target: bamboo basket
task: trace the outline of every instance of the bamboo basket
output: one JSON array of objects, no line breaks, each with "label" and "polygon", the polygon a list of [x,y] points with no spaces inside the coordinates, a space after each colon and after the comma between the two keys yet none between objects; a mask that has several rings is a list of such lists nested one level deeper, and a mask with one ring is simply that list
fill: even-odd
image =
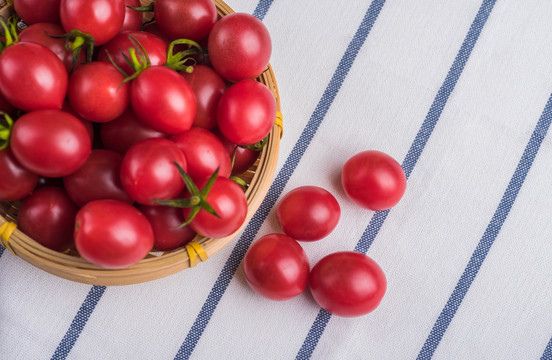
[{"label": "bamboo basket", "polygon": [[[205,261],[224,247],[244,228],[260,205],[268,191],[273,178],[278,158],[280,139],[283,133],[279,93],[273,70],[269,63],[266,70],[261,74],[257,80],[266,85],[274,94],[278,109],[276,121],[268,137],[268,141],[254,165],[246,172],[240,176],[249,186],[245,193],[248,205],[247,217],[242,227],[233,234],[223,238],[208,238],[197,235],[190,244],[182,248],[166,252],[152,252],[143,260],[125,269],[106,269],[92,264],[81,257],[75,252],[62,253],[51,250],[41,245],[16,228],[19,202],[0,202],[0,244],[17,256],[34,266],[54,275],[73,281],[89,284],[106,286],[136,284],[161,278],[175,273],[196,265],[199,261]],[[220,0],[214,0],[219,17],[235,12],[227,4]],[[4,4],[0,11],[0,16],[7,17],[11,10],[0,0],[0,5]],[[151,3],[151,0],[142,0],[143,4]]]}]

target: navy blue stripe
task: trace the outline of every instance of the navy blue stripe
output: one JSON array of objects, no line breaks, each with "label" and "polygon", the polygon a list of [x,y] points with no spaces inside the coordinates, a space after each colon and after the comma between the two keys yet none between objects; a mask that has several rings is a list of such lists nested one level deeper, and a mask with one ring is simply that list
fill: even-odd
[{"label": "navy blue stripe", "polygon": [[4,252],[5,248],[1,246],[0,247],[0,258],[1,258]]},{"label": "navy blue stripe", "polygon": [[87,295],[77,314],[73,320],[68,330],[61,341],[51,359],[54,360],[64,360],[69,354],[80,335],[91,314],[101,298],[106,288],[105,286],[93,286]]},{"label": "navy blue stripe", "polygon": [[552,121],[552,95],[551,95],[537,124],[512,177],[494,214],[457,284],[454,290],[434,325],[419,354],[417,359],[430,359],[456,313],[470,287],[478,273],[513,205],[543,141]]},{"label": "navy blue stripe", "polygon": [[552,337],[548,344],[540,360],[552,360]]},{"label": "navy blue stripe", "polygon": [[273,1],[274,0],[260,0],[252,15],[256,17],[260,20],[262,21],[264,18]]},{"label": "navy blue stripe", "polygon": [[[478,12],[445,79],[436,96],[422,125],[409,149],[402,166],[408,179],[424,149],[439,119],[451,93],[452,93],[485,24],[497,0],[484,0]],[[295,359],[309,359],[317,345],[331,316],[325,310],[321,309],[311,327]],[[358,252],[366,253],[374,241],[390,210],[375,212],[370,222],[361,237],[354,250]]]},{"label": "navy blue stripe", "polygon": [[320,100],[298,140],[272,184],[265,198],[232,251],[201,310],[178,352],[175,359],[188,359],[191,355],[219,302],[226,290],[245,254],[258,232],[261,226],[276,202],[307,149],[340,89],[357,55],[381,10],[385,0],[373,0],[353,38],[349,44]]}]

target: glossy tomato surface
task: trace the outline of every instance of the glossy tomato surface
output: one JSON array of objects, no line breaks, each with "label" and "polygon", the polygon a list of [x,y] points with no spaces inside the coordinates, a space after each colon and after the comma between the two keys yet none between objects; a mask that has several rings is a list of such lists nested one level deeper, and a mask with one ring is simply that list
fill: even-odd
[{"label": "glossy tomato surface", "polygon": [[293,239],[288,236],[281,234],[270,234],[264,236],[255,242],[249,249],[244,257],[243,264],[246,281],[253,290],[262,296],[276,301],[288,300],[297,296],[303,292],[307,284],[310,269],[308,259],[306,254],[302,247]]},{"label": "glossy tomato surface", "polygon": [[79,169],[86,161],[91,151],[91,144],[89,135],[83,123],[71,114],[58,110],[41,110],[24,114],[14,124],[10,139],[11,150],[18,161],[27,169],[39,175],[46,177],[59,177],[68,175]]},{"label": "glossy tomato surface", "polygon": [[76,217],[74,236],[76,248],[82,257],[94,264],[102,267],[115,269],[128,267],[143,259],[152,248],[154,241],[153,230],[148,220],[140,211],[128,204],[115,200],[97,200],[89,203],[79,210]]},{"label": "glossy tomato surface", "polygon": [[229,154],[234,163],[233,164],[231,175],[238,175],[243,173],[249,169],[255,162],[258,159],[260,152],[246,147],[239,146],[226,138],[222,134],[218,128],[214,128],[213,132],[221,141],[223,145]]},{"label": "glossy tomato surface", "polygon": [[25,168],[14,157],[9,147],[0,151],[0,201],[12,201],[19,200],[30,194],[36,186],[38,182],[38,176]]},{"label": "glossy tomato surface", "polygon": [[312,269],[309,278],[309,284],[311,292],[316,302],[327,311],[335,315],[345,317],[355,317],[364,315],[374,310],[380,303],[386,291],[387,283],[383,271],[375,261],[363,254],[351,251],[344,251],[330,254],[321,259]]},{"label": "glossy tomato surface", "polygon": [[209,58],[213,67],[221,76],[227,80],[235,82],[248,79],[251,80],[257,78],[267,67],[272,51],[272,46],[269,32],[261,21],[252,15],[244,13],[233,13],[220,18],[211,31],[208,41],[208,48]]},{"label": "glossy tomato surface", "polygon": [[167,200],[176,198],[181,192],[185,185],[175,164],[176,161],[185,171],[187,168],[186,160],[181,150],[172,142],[163,138],[155,138],[142,141],[134,145],[128,150],[123,159],[121,166],[121,181],[124,189],[136,202],[146,205],[158,205],[153,199]]},{"label": "glossy tomato surface", "polygon": [[365,151],[355,155],[347,161],[343,167],[341,178],[343,187],[347,196],[357,204],[364,208],[375,211],[386,210],[397,204],[402,197],[406,189],[406,176],[401,166],[394,158],[380,151]]},{"label": "glossy tomato surface", "polygon": [[287,193],[280,201],[277,206],[277,217],[284,232],[295,240],[306,241],[312,241],[319,240],[330,234],[337,225],[340,219],[341,211],[339,204],[333,195],[326,190],[316,186],[303,186],[294,189]]},{"label": "glossy tomato surface", "polygon": [[123,24],[121,27],[120,32],[127,31],[136,31],[140,30],[142,25],[143,19],[143,13],[132,9],[129,7],[140,7],[141,5],[140,0],[124,0],[125,8],[125,15]]},{"label": "glossy tomato surface", "polygon": [[23,201],[19,209],[18,218],[18,228],[27,235],[46,247],[58,251],[63,251],[71,247],[73,240],[73,230],[77,208],[62,188],[46,186],[36,190]]},{"label": "glossy tomato surface", "polygon": [[158,251],[168,251],[176,249],[183,246],[192,240],[196,234],[189,226],[179,227],[185,220],[181,209],[176,207],[162,206],[151,206],[141,205],[138,209],[148,218],[153,230],[155,239],[153,248]]},{"label": "glossy tomato surface", "polygon": [[172,38],[179,39],[188,39],[196,41],[200,41],[208,36],[217,19],[217,14],[214,1],[210,0],[157,0],[154,9],[154,16],[159,27],[165,34]]}]

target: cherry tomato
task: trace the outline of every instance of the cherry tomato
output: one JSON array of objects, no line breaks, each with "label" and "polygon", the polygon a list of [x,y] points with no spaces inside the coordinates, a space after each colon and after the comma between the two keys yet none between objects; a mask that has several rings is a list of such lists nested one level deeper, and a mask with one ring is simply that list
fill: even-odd
[{"label": "cherry tomato", "polygon": [[158,66],[148,68],[142,72],[137,78],[133,80],[131,87],[131,104],[133,109],[138,116],[140,121],[147,126],[155,130],[168,134],[176,134],[188,130],[192,125],[196,112],[196,103],[195,96],[190,86],[184,78],[177,72],[169,68]]},{"label": "cherry tomato", "polygon": [[219,129],[224,136],[231,141],[239,145],[249,145],[260,141],[267,136],[271,129],[275,120],[277,109],[276,102],[272,93],[264,84],[251,80],[245,80],[237,83],[228,88],[221,98],[217,111],[217,121]]},{"label": "cherry tomato", "polygon": [[72,108],[81,116],[86,119],[95,122],[108,122],[122,115],[130,104],[130,88],[128,83],[123,83],[125,77],[112,66],[103,62],[92,62],[81,66],[73,71],[69,79],[68,94],[68,98]]},{"label": "cherry tomato", "polygon": [[71,247],[73,240],[73,231],[77,209],[76,205],[72,202],[63,189],[56,187],[42,187],[36,190],[23,201],[19,209],[18,218],[18,228],[27,235],[46,247],[58,251],[64,251]]},{"label": "cherry tomato", "polygon": [[355,155],[346,162],[343,168],[341,178],[343,187],[346,194],[352,201],[364,208],[376,211],[382,210],[386,210],[397,204],[404,194],[406,187],[406,177],[399,163],[390,156],[380,151],[365,151]]},{"label": "cherry tomato", "polygon": [[94,38],[96,46],[106,43],[114,37],[120,30],[124,21],[125,15],[125,6],[123,0],[60,0],[60,17],[61,23],[66,32],[73,30],[79,30],[90,35]]},{"label": "cherry tomato", "polygon": [[[54,23],[36,23],[29,26],[22,31],[19,35],[19,42],[33,42],[41,44],[45,46],[55,53],[62,62],[68,73],[71,69],[73,58],[73,52],[66,48],[66,39],[56,39],[51,36],[57,36],[65,34],[65,30],[58,24]],[[78,65],[85,63],[85,56],[84,52],[80,52],[75,67],[80,66]]]},{"label": "cherry tomato", "polygon": [[24,114],[14,124],[10,139],[11,150],[18,161],[27,169],[39,175],[47,177],[59,177],[68,175],[79,169],[86,161],[91,151],[91,144],[89,135],[85,127],[76,117],[60,110],[41,110]]},{"label": "cherry tomato", "polygon": [[25,168],[16,160],[9,147],[5,149],[0,151],[0,178],[0,201],[13,201],[22,199],[31,193],[38,183],[38,176]]},{"label": "cherry tomato", "polygon": [[31,42],[21,42],[10,45],[0,53],[0,92],[15,107],[24,111],[29,111],[47,109],[61,109],[67,90],[68,76],[64,65],[54,53],[43,45]]},{"label": "cherry tomato", "polygon": [[285,233],[296,240],[305,241],[313,241],[322,239],[332,232],[339,222],[341,212],[339,204],[333,195],[324,189],[314,186],[302,186],[291,191],[282,198],[277,207],[277,217]]},{"label": "cherry tomato", "polygon": [[330,254],[321,259],[312,269],[309,278],[309,286],[314,299],[325,310],[335,315],[345,317],[355,317],[364,315],[374,310],[380,303],[386,291],[386,279],[382,270],[376,262],[364,254],[351,251],[344,251]]},{"label": "cherry tomato", "polygon": [[168,251],[176,249],[183,246],[189,242],[195,237],[196,233],[188,226],[178,227],[186,221],[180,208],[165,206],[149,206],[141,205],[138,209],[148,218],[153,230],[155,239],[153,249],[160,251]]},{"label": "cherry tomato", "polygon": [[71,199],[80,207],[93,200],[108,199],[113,199],[131,204],[134,202],[127,193],[123,189],[120,178],[120,170],[123,157],[122,155],[113,151],[100,149],[92,150],[92,151],[86,162],[75,172],[63,178],[63,182],[66,190]]},{"label": "cherry tomato", "polygon": [[232,169],[231,175],[236,175],[241,174],[248,170],[255,162],[259,158],[260,151],[256,151],[247,147],[238,146],[238,145],[232,142],[222,135],[222,134],[218,128],[214,128],[213,132],[221,141],[229,154],[231,158],[234,157],[234,163]]},{"label": "cherry tomato", "polygon": [[62,110],[76,117],[85,127],[87,131],[90,138],[92,144],[94,144],[94,140],[95,136],[94,131],[94,127],[90,121],[86,119],[83,118],[75,112],[68,101],[65,101],[62,107]]},{"label": "cherry tomato", "polygon": [[[196,41],[206,38],[209,34],[217,19],[216,6],[212,0],[157,0],[154,7],[154,17],[160,29],[171,38],[179,38],[190,39]],[[186,18],[186,21],[181,20]]]},{"label": "cherry tomato", "polygon": [[42,22],[59,23],[59,12],[60,0],[13,0],[13,5],[16,12],[23,21],[28,25]]},{"label": "cherry tomato", "polygon": [[298,242],[288,236],[281,234],[270,234],[264,236],[255,242],[249,249],[244,257],[243,264],[246,281],[253,290],[262,296],[269,299],[279,301],[288,300],[301,294],[306,287],[309,275],[309,262],[305,252]]},{"label": "cherry tomato", "polygon": [[111,40],[102,47],[98,54],[98,60],[104,62],[112,64],[108,54],[110,55],[116,65],[129,75],[135,72],[126,61],[124,55],[130,58],[129,48],[135,48],[138,54],[142,53],[141,49],[137,48],[131,41],[132,36],[144,47],[152,66],[161,66],[165,64],[167,60],[168,43],[156,35],[142,31],[127,31],[118,34]]},{"label": "cherry tomato", "polygon": [[[245,220],[247,213],[247,202],[243,190],[233,181],[223,177],[218,177],[206,198],[206,200],[220,217],[220,219],[204,210],[200,210],[190,224],[191,228],[198,233],[211,238],[221,238],[229,235],[235,232],[241,227]],[[183,208],[184,215],[187,219],[191,211],[189,208]],[[197,184],[198,188],[201,189],[205,185],[207,178]]]},{"label": "cherry tomato", "polygon": [[136,31],[140,30],[142,25],[143,19],[143,13],[133,10],[127,6],[136,7],[140,7],[141,5],[140,0],[124,0],[125,10],[125,15],[123,24],[121,27],[120,32],[127,31]]},{"label": "cherry tomato", "polygon": [[188,81],[194,93],[197,103],[197,107],[196,116],[192,126],[210,129],[215,127],[217,123],[216,117],[218,104],[226,88],[225,82],[211,67],[203,65],[195,65],[191,73],[185,72],[180,73]]},{"label": "cherry tomato", "polygon": [[169,139],[174,142],[184,154],[186,158],[187,168],[188,175],[195,181],[210,176],[217,168],[219,169],[218,176],[229,177],[231,172],[231,159],[221,142],[214,134],[207,130],[200,128],[193,128],[182,133],[173,136]]},{"label": "cherry tomato", "polygon": [[115,200],[96,200],[87,204],[77,212],[76,218],[74,236],[76,247],[81,256],[90,262],[101,267],[116,269],[130,266],[144,258],[152,248],[154,241],[153,230],[147,218],[138,210],[129,204]]},{"label": "cherry tomato", "polygon": [[245,13],[232,13],[218,20],[211,31],[208,41],[208,51],[210,60],[213,67],[221,76],[227,80],[236,82],[242,80],[257,78],[267,67],[271,54],[272,48],[270,36],[268,31],[262,22],[255,17]]},{"label": "cherry tomato", "polygon": [[174,163],[178,163],[185,171],[187,168],[186,160],[181,150],[172,142],[163,138],[155,138],[142,141],[132,146],[127,152],[123,159],[121,167],[121,179],[123,187],[128,194],[136,201],[142,204],[149,205],[158,205],[151,199],[167,200],[172,199],[179,195],[183,189],[185,185]]},{"label": "cherry tomato", "polygon": [[102,124],[100,128],[100,137],[105,148],[111,150],[124,154],[133,145],[143,140],[151,138],[163,138],[168,136],[150,128],[139,122],[136,115],[132,109],[128,108],[126,112],[118,118],[112,121]]}]

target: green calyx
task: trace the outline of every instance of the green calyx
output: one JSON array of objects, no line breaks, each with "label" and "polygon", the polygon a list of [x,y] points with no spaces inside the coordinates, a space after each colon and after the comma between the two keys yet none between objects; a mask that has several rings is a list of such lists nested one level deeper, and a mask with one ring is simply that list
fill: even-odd
[{"label": "green calyx", "polygon": [[12,119],[7,113],[0,111],[0,151],[6,149],[9,143],[9,139],[13,125],[13,121]]},{"label": "green calyx", "polygon": [[[192,40],[186,39],[178,39],[171,42],[168,49],[167,56],[167,60],[165,66],[177,71],[181,71],[192,72],[193,70],[192,66],[196,64],[196,60],[190,55],[200,54],[204,57],[204,52],[200,45],[196,42]],[[174,47],[177,45],[184,45],[189,45],[189,49],[174,53]]]},{"label": "green calyx", "polygon": [[185,199],[162,200],[156,199],[151,199],[161,205],[183,208],[191,208],[191,211],[186,221],[177,227],[181,227],[189,225],[201,209],[216,217],[221,218],[206,200],[207,197],[212,187],[218,176],[219,168],[215,170],[201,190],[198,188],[190,177],[176,161],[175,164],[190,194],[190,197]]},{"label": "green calyx", "polygon": [[266,145],[268,141],[268,135],[260,141],[256,143],[248,145],[240,146],[254,151],[261,151]]},{"label": "green calyx", "polygon": [[138,12],[153,12],[154,10],[154,4],[153,2],[147,6],[135,7],[128,5],[126,5],[126,7]]},{"label": "green calyx", "polygon": [[0,25],[3,29],[5,40],[4,42],[0,42],[0,52],[4,50],[7,47],[17,42],[18,42],[17,26],[18,18],[14,17],[10,17],[7,23],[0,19]]},{"label": "green calyx", "polygon": [[74,29],[67,33],[59,36],[49,35],[51,37],[55,39],[66,39],[66,49],[72,52],[72,59],[71,72],[76,65],[79,56],[81,51],[85,48],[86,54],[86,62],[92,62],[95,43],[95,40],[93,36],[87,33]]},{"label": "green calyx", "polygon": [[126,62],[134,72],[129,75],[115,63],[110,53],[106,49],[106,53],[109,59],[112,64],[125,78],[121,85],[136,78],[143,71],[151,66],[151,62],[147,53],[145,49],[138,39],[132,35],[128,35],[130,41],[133,47],[128,48],[128,55],[121,50],[121,53]]}]

